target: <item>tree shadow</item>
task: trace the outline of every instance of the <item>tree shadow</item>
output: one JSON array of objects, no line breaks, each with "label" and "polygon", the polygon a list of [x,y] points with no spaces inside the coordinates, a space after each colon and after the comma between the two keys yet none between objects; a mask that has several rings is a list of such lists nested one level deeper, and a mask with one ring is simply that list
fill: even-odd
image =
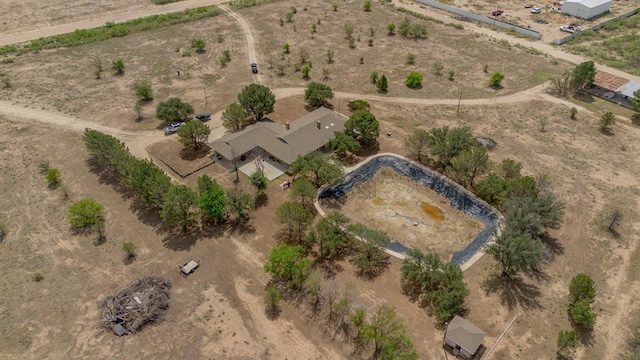
[{"label": "tree shadow", "polygon": [[257,208],[262,207],[268,205],[269,199],[268,195],[266,192],[262,191],[258,193],[255,198],[255,207]]},{"label": "tree shadow", "polygon": [[587,103],[593,103],[595,100],[593,96],[587,93],[580,91],[575,91],[572,96],[575,100]]},{"label": "tree shadow", "polygon": [[154,227],[158,233],[162,233],[167,231],[168,229],[165,225],[160,216],[157,208],[144,203],[141,198],[136,196],[132,196],[132,201],[130,207],[130,211],[135,214],[138,218],[138,220],[147,225]]},{"label": "tree shadow", "polygon": [[[571,319],[569,314],[570,321],[571,320],[572,324],[576,331],[577,339],[580,342],[582,346],[588,347],[592,347],[595,343],[595,334],[593,328],[590,328],[575,324]],[[567,314],[569,311],[567,309]]]},{"label": "tree shadow", "polygon": [[558,239],[551,236],[549,233],[545,232],[540,236],[540,240],[543,246],[543,255],[545,258],[546,262],[552,261],[556,256],[563,255],[565,251],[564,245],[560,243]]},{"label": "tree shadow", "polygon": [[229,223],[229,232],[236,235],[243,236],[255,233],[256,231],[255,227],[249,223],[249,218],[245,219],[237,220]]},{"label": "tree shadow", "polygon": [[379,144],[377,141],[376,143],[360,148],[356,153],[357,156],[363,157],[365,158],[376,154],[379,153],[380,149]]},{"label": "tree shadow", "polygon": [[92,158],[85,161],[86,165],[91,173],[97,176],[98,180],[100,184],[105,184],[111,186],[113,190],[125,199],[130,199],[128,198],[134,197],[135,193],[133,190],[125,186],[116,172],[110,169],[106,169],[95,160]]},{"label": "tree shadow", "polygon": [[490,86],[492,89],[497,91],[500,90],[504,89],[505,88],[501,85],[490,85]]},{"label": "tree shadow", "polygon": [[185,232],[179,231],[173,231],[168,233],[162,241],[164,246],[169,249],[176,251],[189,251],[202,236],[202,234],[198,231],[189,231]]},{"label": "tree shadow", "polygon": [[187,161],[193,161],[208,156],[212,149],[207,146],[201,144],[198,148],[195,149],[187,147],[183,147],[180,151],[180,159]]},{"label": "tree shadow", "polygon": [[631,121],[632,125],[640,126],[640,113],[637,113],[631,116]]},{"label": "tree shadow", "polygon": [[606,136],[614,136],[615,134],[612,130],[611,128],[602,128],[602,126],[599,130],[601,134],[602,134]]},{"label": "tree shadow", "polygon": [[280,317],[281,310],[280,306],[276,305],[272,305],[274,306],[266,306],[265,309],[265,314],[268,319],[274,321],[272,320],[276,320]]},{"label": "tree shadow", "polygon": [[531,309],[541,309],[542,305],[538,299],[541,295],[539,288],[535,284],[526,283],[521,277],[517,277],[509,279],[503,277],[495,274],[485,280],[481,286],[487,295],[494,293],[498,293],[502,304],[507,306],[509,310],[513,310],[517,305],[526,310]]},{"label": "tree shadow", "polygon": [[136,260],[137,256],[136,254],[128,255],[128,254],[124,256],[123,260],[124,266],[132,264],[135,260]]}]

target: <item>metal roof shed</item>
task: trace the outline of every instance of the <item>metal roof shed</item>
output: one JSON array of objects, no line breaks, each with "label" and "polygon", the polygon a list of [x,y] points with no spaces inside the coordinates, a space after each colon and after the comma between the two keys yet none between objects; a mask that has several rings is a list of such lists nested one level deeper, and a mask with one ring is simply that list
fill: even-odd
[{"label": "metal roof shed", "polygon": [[631,99],[635,98],[634,93],[635,92],[639,90],[640,90],[640,82],[636,82],[636,81],[631,80],[626,83],[615,90],[617,92],[629,99]]},{"label": "metal roof shed", "polygon": [[584,19],[590,19],[597,16],[609,11],[612,0],[565,0],[564,5],[563,3],[561,12],[569,15]]},{"label": "metal roof shed", "polygon": [[447,326],[445,336],[445,342],[455,350],[459,350],[460,355],[468,359],[472,358],[482,343],[486,333],[468,321],[461,317],[455,316]]}]

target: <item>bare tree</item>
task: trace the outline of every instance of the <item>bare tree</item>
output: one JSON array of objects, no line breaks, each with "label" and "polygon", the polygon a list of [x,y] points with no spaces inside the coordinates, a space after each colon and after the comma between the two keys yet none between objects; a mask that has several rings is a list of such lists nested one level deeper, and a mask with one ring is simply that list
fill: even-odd
[{"label": "bare tree", "polygon": [[613,235],[617,237],[619,234],[617,228],[621,223],[623,219],[623,214],[619,207],[612,207],[608,212],[606,216],[607,226],[607,230]]}]

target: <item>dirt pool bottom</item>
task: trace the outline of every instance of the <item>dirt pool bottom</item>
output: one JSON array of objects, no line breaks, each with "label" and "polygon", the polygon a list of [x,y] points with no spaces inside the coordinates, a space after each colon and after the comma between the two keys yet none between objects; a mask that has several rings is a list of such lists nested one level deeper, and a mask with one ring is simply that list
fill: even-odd
[{"label": "dirt pool bottom", "polygon": [[323,199],[320,204],[327,208],[333,208],[342,211],[354,222],[360,222],[368,227],[387,232],[394,240],[409,248],[416,248],[425,252],[438,253],[444,261],[449,261],[454,251],[462,249],[472,241],[482,231],[482,223],[469,217],[462,212],[451,207],[449,200],[429,189],[397,173],[389,168],[382,168],[369,180],[355,184],[351,192],[342,197],[339,203],[329,199]]},{"label": "dirt pool bottom", "polygon": [[361,223],[372,228],[385,231],[395,241],[387,247],[395,253],[405,254],[409,248],[414,247],[427,252],[434,252],[458,265],[471,264],[481,249],[493,238],[500,216],[499,212],[453,181],[434,171],[395,154],[380,154],[367,160],[352,170],[342,182],[322,189],[318,196],[320,210],[325,211],[336,209],[345,213],[352,221]]}]

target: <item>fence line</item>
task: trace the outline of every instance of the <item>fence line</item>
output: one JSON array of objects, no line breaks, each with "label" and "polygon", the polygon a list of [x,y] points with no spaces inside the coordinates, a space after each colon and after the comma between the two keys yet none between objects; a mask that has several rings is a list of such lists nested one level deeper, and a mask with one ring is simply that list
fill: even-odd
[{"label": "fence line", "polygon": [[442,10],[462,16],[474,20],[509,30],[515,31],[523,35],[538,39],[542,38],[539,32],[493,18],[488,17],[472,13],[461,9],[443,4],[436,1],[428,0],[414,0],[420,3]]},{"label": "fence line", "polygon": [[633,16],[640,11],[640,9],[636,9],[629,12],[591,27],[587,29],[570,35],[561,39],[554,39],[554,43],[557,45],[561,45],[574,38],[582,36],[584,32],[590,30],[595,31],[600,29],[604,27],[608,24],[615,21]]}]

